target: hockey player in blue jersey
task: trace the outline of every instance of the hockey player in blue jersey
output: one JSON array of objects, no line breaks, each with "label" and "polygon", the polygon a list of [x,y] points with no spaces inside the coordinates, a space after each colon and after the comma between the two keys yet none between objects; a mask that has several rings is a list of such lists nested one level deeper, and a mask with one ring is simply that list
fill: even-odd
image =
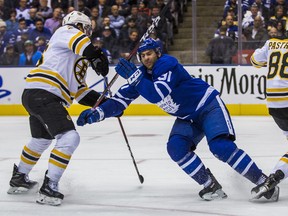
[{"label": "hockey player in blue jersey", "polygon": [[[132,63],[125,59],[121,59],[115,68],[117,73],[129,82],[122,86],[112,98],[103,103],[95,109],[88,109],[83,111],[77,120],[77,125],[82,126],[87,123],[91,124],[119,114],[128,107],[131,102],[140,96],[142,96],[150,102],[156,104],[169,114],[175,116],[176,119],[171,131],[167,145],[167,150],[172,160],[178,164],[180,168],[199,184],[204,187],[199,193],[200,197],[205,200],[223,199],[227,197],[221,186],[212,174],[210,170],[205,166],[195,152],[198,144],[205,135],[210,149],[210,150],[218,159],[230,165],[233,169],[256,185],[262,184],[267,177],[257,166],[247,153],[237,147],[234,142],[235,138],[235,133],[227,108],[219,96],[219,92],[207,83],[200,79],[191,77],[181,64],[178,63],[177,59],[169,55],[162,55],[159,45],[155,40],[148,38],[139,46],[137,55],[143,65],[138,68]],[[279,188],[275,186],[275,189],[266,193],[265,198],[272,200],[278,200]]]}]

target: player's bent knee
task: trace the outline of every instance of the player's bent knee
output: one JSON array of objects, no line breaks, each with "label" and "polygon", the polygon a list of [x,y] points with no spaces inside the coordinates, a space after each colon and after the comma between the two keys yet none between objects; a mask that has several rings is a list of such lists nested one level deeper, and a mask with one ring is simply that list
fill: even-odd
[{"label": "player's bent knee", "polygon": [[209,147],[214,156],[221,160],[221,161],[226,162],[237,148],[236,144],[231,140],[227,137],[221,136],[215,138],[209,142]]},{"label": "player's bent knee", "polygon": [[176,162],[182,159],[191,149],[191,143],[182,136],[178,135],[174,135],[170,137],[168,142],[167,145],[167,151],[172,160]]},{"label": "player's bent knee", "polygon": [[32,138],[28,144],[27,145],[28,148],[33,151],[41,154],[49,147],[52,142],[52,140],[51,139],[37,138]]},{"label": "player's bent knee", "polygon": [[56,136],[57,140],[55,147],[55,148],[60,150],[61,149],[67,154],[68,154],[72,155],[74,151],[75,151],[78,146],[80,142],[80,137],[77,131],[75,130],[72,130],[65,132]]}]

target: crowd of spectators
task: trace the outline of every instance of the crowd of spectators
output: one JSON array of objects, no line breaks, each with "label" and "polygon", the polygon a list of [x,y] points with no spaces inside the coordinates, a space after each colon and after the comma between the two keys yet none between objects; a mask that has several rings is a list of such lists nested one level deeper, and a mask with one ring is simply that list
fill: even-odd
[{"label": "crowd of spectators", "polygon": [[[90,18],[92,22],[93,33],[91,39],[94,45],[101,45],[108,53],[111,65],[117,58],[127,56],[147,29],[158,15],[167,2],[164,0],[77,0],[77,5],[74,5],[75,0],[0,0],[0,65],[10,65],[14,66],[23,65],[35,65],[44,51],[47,43],[57,28],[61,26],[62,20],[65,15],[75,10],[76,7]],[[178,24],[183,21],[183,13],[188,0],[173,0],[165,14],[165,18],[160,21],[158,28],[153,31],[152,36],[157,39],[163,48],[164,54],[168,50],[173,41],[174,34],[178,33]]]},{"label": "crowd of spectators", "polygon": [[[238,0],[226,0],[224,7],[223,18],[219,22],[218,28],[213,36],[219,40],[212,39],[207,48],[206,53],[210,58],[210,62],[214,64],[217,62],[220,63],[236,63],[232,61],[231,55],[235,55],[235,48],[237,48],[239,37],[241,37],[242,43],[242,51],[246,57],[246,62],[241,63],[249,63],[250,54],[256,49],[262,47],[269,38],[277,36],[279,38],[288,38],[288,16],[287,12],[288,8],[288,0],[243,0],[241,6],[242,10],[241,23],[239,23],[238,6]],[[234,46],[223,44],[223,39],[227,41],[227,37],[233,38]],[[230,52],[226,51],[221,53],[219,49],[226,45]],[[224,28],[225,34],[220,34],[220,29],[222,32]],[[238,34],[240,27],[241,29],[242,35]],[[223,56],[222,60],[219,62],[219,57]],[[216,55],[213,50],[218,51]],[[226,62],[228,58],[230,62]],[[229,54],[231,56],[224,56]],[[218,43],[214,42],[218,40]]]}]

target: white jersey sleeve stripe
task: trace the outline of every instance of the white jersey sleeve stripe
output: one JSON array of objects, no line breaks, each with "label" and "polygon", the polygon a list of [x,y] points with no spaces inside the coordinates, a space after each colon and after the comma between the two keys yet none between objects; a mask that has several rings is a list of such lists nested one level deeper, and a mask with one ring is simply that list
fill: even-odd
[{"label": "white jersey sleeve stripe", "polygon": [[218,94],[216,97],[216,98],[221,108],[225,119],[226,119],[226,123],[229,130],[229,134],[234,135],[235,135],[234,132],[234,128],[233,130],[232,124],[229,113],[227,111],[225,107],[225,105],[221,99],[220,98]]},{"label": "white jersey sleeve stripe", "polygon": [[202,107],[205,103],[207,99],[214,90],[215,90],[214,87],[210,86],[206,91],[204,95],[201,99],[201,100],[198,104],[195,110],[196,111]]},{"label": "white jersey sleeve stripe", "polygon": [[120,103],[126,108],[128,107],[128,104],[123,100],[119,98],[112,97],[111,99],[112,99],[119,102]]},{"label": "white jersey sleeve stripe", "polygon": [[160,97],[161,97],[162,101],[164,98],[164,96],[161,91],[158,87],[156,83],[154,84],[155,88],[155,89]]}]

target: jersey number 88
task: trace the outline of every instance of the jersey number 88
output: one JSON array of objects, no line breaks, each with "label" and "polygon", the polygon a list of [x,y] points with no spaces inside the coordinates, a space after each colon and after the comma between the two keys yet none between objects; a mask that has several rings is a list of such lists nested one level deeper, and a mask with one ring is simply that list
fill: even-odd
[{"label": "jersey number 88", "polygon": [[288,72],[286,71],[288,66],[288,53],[283,54],[280,52],[274,52],[270,55],[269,62],[269,70],[267,78],[269,79],[273,79],[277,74],[281,78],[287,79],[288,77]]}]

